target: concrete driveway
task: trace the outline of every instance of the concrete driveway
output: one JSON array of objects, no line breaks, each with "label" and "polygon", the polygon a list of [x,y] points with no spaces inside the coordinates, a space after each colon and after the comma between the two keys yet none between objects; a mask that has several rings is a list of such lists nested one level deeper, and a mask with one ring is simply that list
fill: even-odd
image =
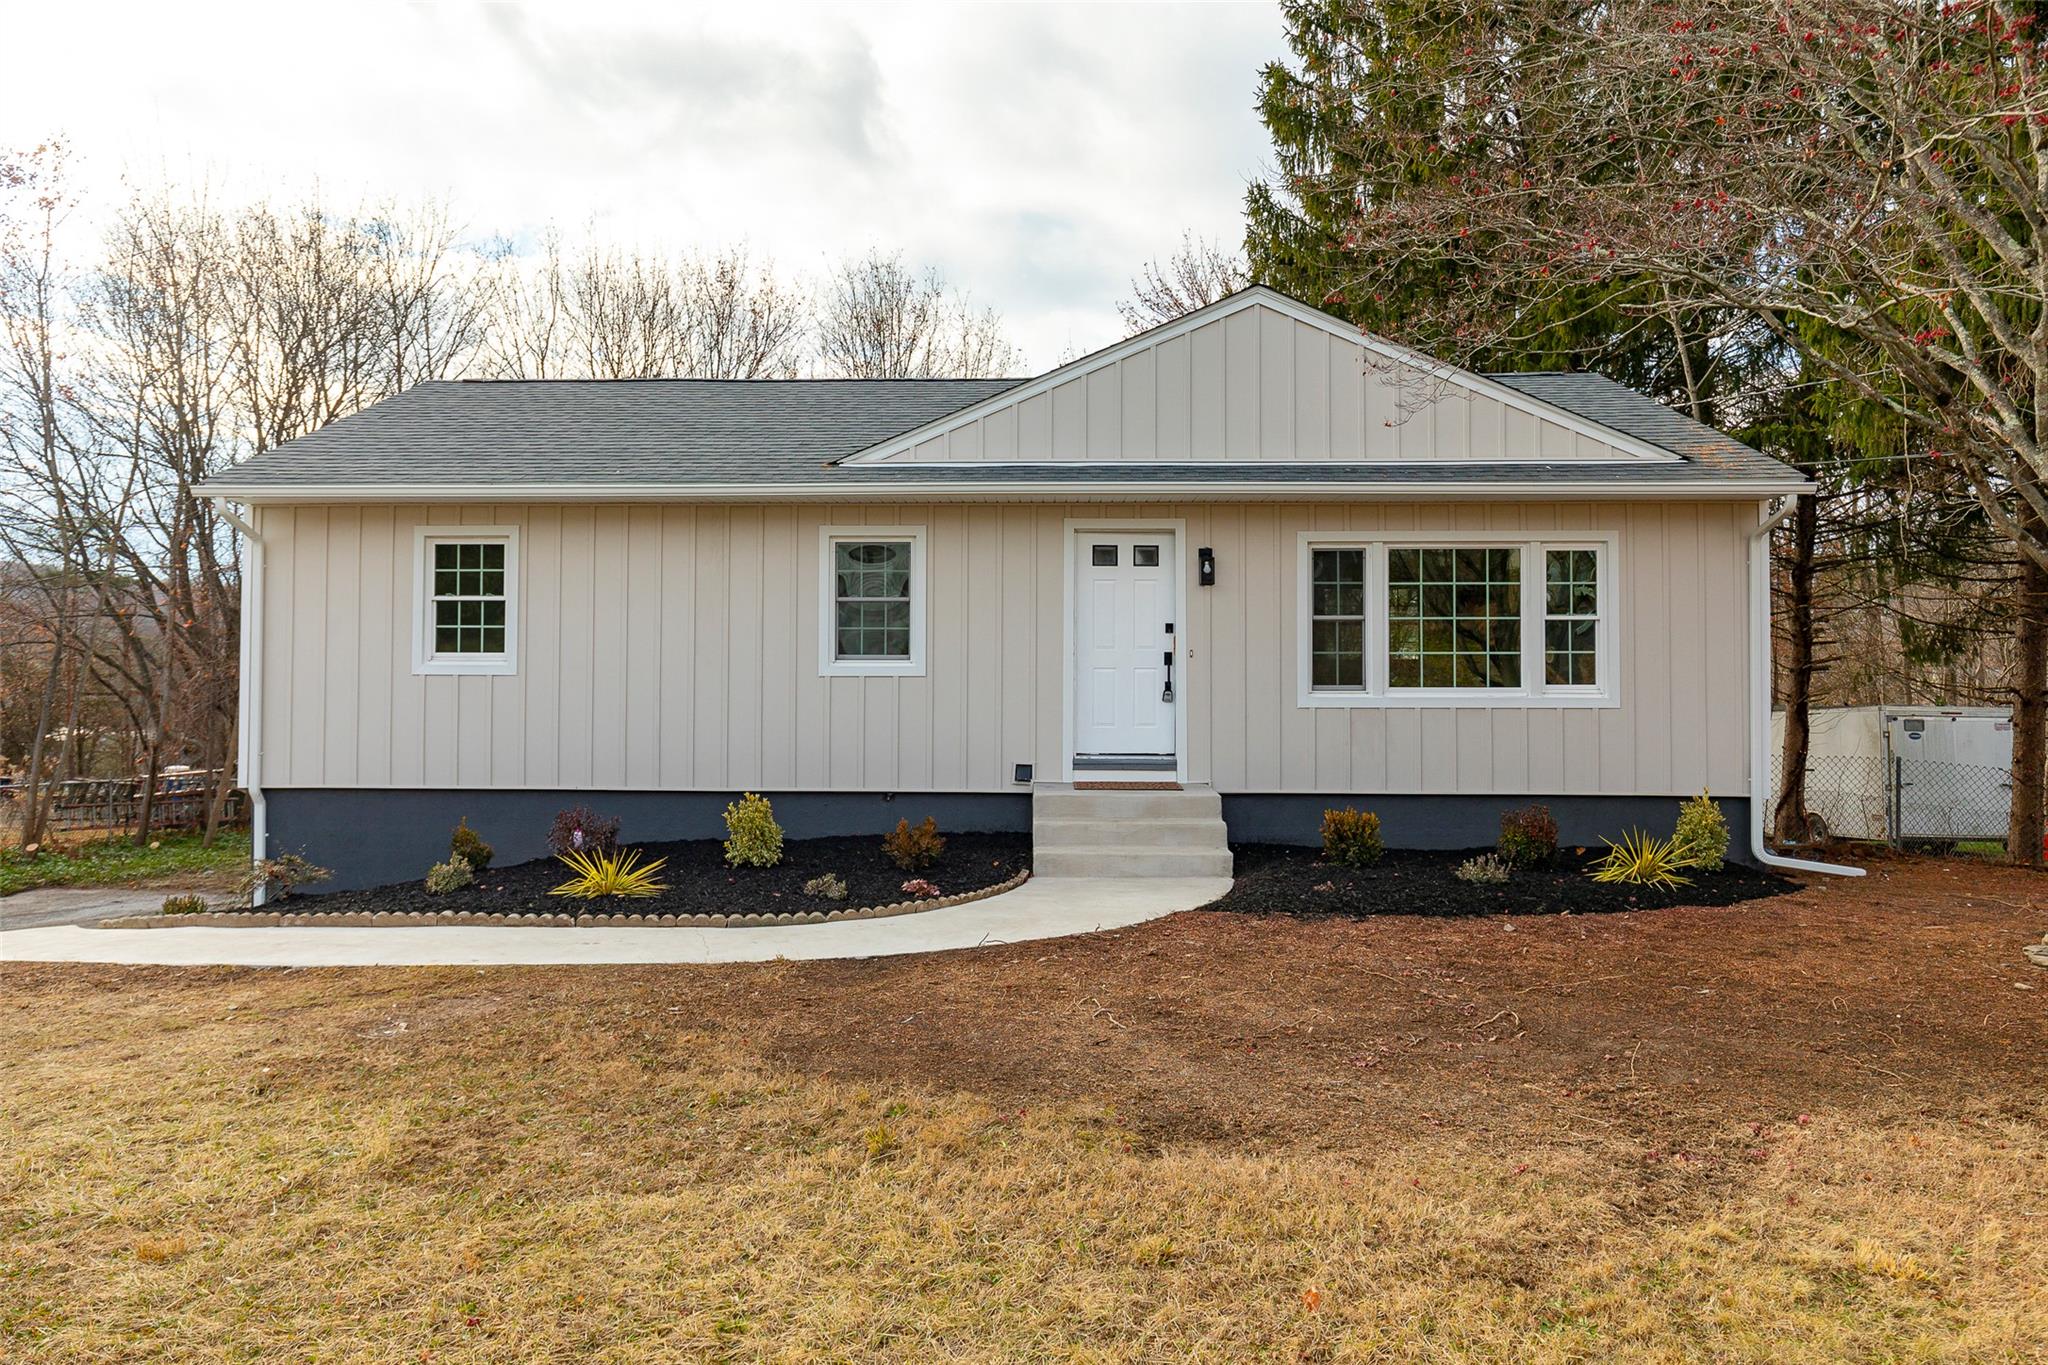
[{"label": "concrete driveway", "polygon": [[[23,891],[0,899],[0,932],[66,925],[88,925],[109,917],[155,913],[167,896],[181,893],[178,888],[145,889],[46,887]],[[218,892],[208,898],[219,898]]]}]

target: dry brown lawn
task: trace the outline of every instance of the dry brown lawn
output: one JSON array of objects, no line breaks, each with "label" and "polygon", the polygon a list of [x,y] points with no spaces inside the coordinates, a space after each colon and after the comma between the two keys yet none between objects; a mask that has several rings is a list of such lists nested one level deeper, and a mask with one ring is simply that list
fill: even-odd
[{"label": "dry brown lawn", "polygon": [[1588,919],[1326,922],[1195,914],[1100,937],[921,959],[729,968],[260,971],[0,966],[0,1358],[43,1361],[284,1360],[2039,1360],[2048,1354],[2048,978],[2017,952],[2048,928],[2043,881],[2006,870],[1925,862],[1751,906]]}]

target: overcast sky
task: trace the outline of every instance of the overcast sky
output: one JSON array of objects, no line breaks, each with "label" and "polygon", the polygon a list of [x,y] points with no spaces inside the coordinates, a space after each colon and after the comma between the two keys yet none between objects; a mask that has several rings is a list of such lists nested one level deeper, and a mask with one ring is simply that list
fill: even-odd
[{"label": "overcast sky", "polygon": [[1001,312],[1034,371],[1119,337],[1114,305],[1140,264],[1173,248],[1184,229],[1237,242],[1243,186],[1267,166],[1267,144],[1253,107],[1258,66],[1285,51],[1272,5],[794,7],[763,3],[683,6],[392,7],[328,3],[239,8],[176,4],[23,6],[9,18],[7,79],[0,81],[0,140],[19,145],[64,135],[89,202],[80,229],[129,181],[206,182],[229,199],[291,193],[317,179],[330,201],[443,195],[472,232],[529,242],[546,223],[629,243],[708,247],[743,239],[790,271],[817,272],[829,259],[875,246],[902,251]]}]

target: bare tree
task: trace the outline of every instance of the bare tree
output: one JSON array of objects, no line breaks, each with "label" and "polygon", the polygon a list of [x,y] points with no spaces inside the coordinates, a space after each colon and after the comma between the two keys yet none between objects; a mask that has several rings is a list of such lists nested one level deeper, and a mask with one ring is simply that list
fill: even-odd
[{"label": "bare tree", "polygon": [[483,369],[497,377],[614,379],[672,377],[739,379],[790,377],[799,370],[808,318],[803,294],[776,280],[771,266],[756,267],[742,246],[707,257],[671,258],[655,253],[594,244],[565,259],[558,233],[547,235],[538,261],[529,264],[505,252],[496,273]]},{"label": "bare tree", "polygon": [[1022,355],[1004,337],[999,316],[992,310],[976,308],[966,296],[953,293],[934,269],[917,275],[904,266],[901,256],[875,252],[841,262],[825,284],[818,327],[818,358],[826,373],[851,378],[991,377],[1012,373],[1022,364]]},{"label": "bare tree", "polygon": [[1147,262],[1132,283],[1132,297],[1118,302],[1117,309],[1128,330],[1133,335],[1185,315],[1240,290],[1250,283],[1250,271],[1242,254],[1190,233],[1184,233],[1180,246],[1164,259]]}]

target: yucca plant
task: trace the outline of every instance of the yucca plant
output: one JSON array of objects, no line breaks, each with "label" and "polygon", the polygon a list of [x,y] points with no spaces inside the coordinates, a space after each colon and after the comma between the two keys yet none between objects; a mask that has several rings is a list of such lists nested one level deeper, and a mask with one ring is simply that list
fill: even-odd
[{"label": "yucca plant", "polygon": [[1619,843],[1603,839],[1610,851],[1588,873],[1596,882],[1673,889],[1691,884],[1689,879],[1677,874],[1679,869],[1692,866],[1689,850],[1680,847],[1675,839],[1657,839],[1640,830],[1630,830]]},{"label": "yucca plant", "polygon": [[668,889],[666,884],[656,880],[656,875],[666,862],[665,857],[643,865],[641,851],[612,849],[586,852],[569,851],[558,855],[558,859],[579,875],[551,890],[550,895],[584,899],[595,899],[609,897],[648,898]]}]

